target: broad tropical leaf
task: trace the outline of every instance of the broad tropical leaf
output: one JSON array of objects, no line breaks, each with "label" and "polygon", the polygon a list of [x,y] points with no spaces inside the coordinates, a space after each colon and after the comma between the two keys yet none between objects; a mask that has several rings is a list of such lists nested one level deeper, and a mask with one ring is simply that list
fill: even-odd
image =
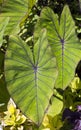
[{"label": "broad tropical leaf", "polygon": [[51,50],[46,37],[46,32],[44,29],[41,33],[39,38],[37,42],[34,47],[33,52],[30,50],[29,46],[25,43],[17,36],[12,36],[10,39],[9,43],[10,43],[7,50],[5,62],[5,70],[7,86],[10,93],[13,98],[22,111],[27,116],[37,124],[39,125],[41,122],[45,112],[48,106],[50,97],[51,97],[53,93],[54,83],[57,75],[56,62],[55,58],[54,57],[51,52]]},{"label": "broad tropical leaf", "polygon": [[66,5],[64,8],[60,18],[60,22],[58,19],[58,16],[49,8],[44,8],[42,12],[39,20],[36,26],[36,30],[34,36],[35,34],[35,40],[36,40],[38,36],[38,32],[39,32],[41,28],[45,27],[47,29],[47,33],[48,39],[54,54],[56,57],[57,64],[58,68],[58,78],[57,78],[55,86],[61,88],[65,88],[67,86],[74,76],[75,72],[75,69],[78,63],[81,58],[81,44],[78,39],[75,32],[75,24],[73,20],[68,6]]},{"label": "broad tropical leaf", "polygon": [[9,21],[9,17],[5,18],[7,17],[0,17],[0,48],[3,42],[3,36],[6,29],[6,25],[7,26]]},{"label": "broad tropical leaf", "polygon": [[28,14],[29,14],[31,9],[35,3],[37,1],[35,0],[5,0],[7,1],[3,1],[3,5],[1,9],[0,8],[1,15],[0,13],[0,17],[6,16],[4,17],[10,17],[10,20],[8,25],[6,29],[6,33],[9,34],[10,34],[14,33],[14,30],[16,34],[17,34],[19,30],[19,26],[21,22],[25,20],[28,16]]}]

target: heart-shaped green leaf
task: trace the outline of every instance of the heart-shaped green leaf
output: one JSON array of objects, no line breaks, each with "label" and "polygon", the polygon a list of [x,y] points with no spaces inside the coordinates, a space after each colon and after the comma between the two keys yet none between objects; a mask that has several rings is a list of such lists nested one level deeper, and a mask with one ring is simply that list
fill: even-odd
[{"label": "heart-shaped green leaf", "polygon": [[12,36],[10,39],[9,44],[6,55],[5,64],[5,70],[7,86],[10,93],[12,97],[25,115],[27,116],[37,124],[39,125],[41,122],[45,112],[48,106],[51,95],[52,97],[53,92],[54,84],[57,74],[56,64],[56,60],[53,55],[52,56],[50,45],[49,47],[48,42],[46,36],[46,30],[44,30],[39,34],[40,36],[37,42],[34,47],[33,52],[32,51],[26,43],[21,40],[18,36]]},{"label": "heart-shaped green leaf", "polygon": [[8,34],[12,34],[13,33],[14,35],[14,32],[17,34],[19,30],[19,26],[21,22],[25,20],[28,16],[29,12],[30,14],[31,9],[35,3],[37,1],[35,0],[5,0],[7,1],[3,1],[3,5],[1,9],[0,10],[1,14],[0,12],[0,17],[10,17],[10,20],[8,25],[6,29],[6,32],[4,33]]},{"label": "heart-shaped green leaf", "polygon": [[75,24],[73,20],[68,6],[66,5],[64,8],[60,18],[60,22],[58,16],[49,8],[44,8],[42,12],[39,20],[36,26],[36,30],[34,36],[35,34],[35,40],[36,40],[38,36],[38,32],[39,32],[41,28],[45,27],[47,29],[47,33],[48,39],[54,54],[56,57],[57,64],[58,68],[58,78],[57,78],[55,86],[61,88],[65,88],[69,83],[72,79],[74,77],[75,71],[76,66],[81,58],[81,44],[78,39],[75,32]]}]

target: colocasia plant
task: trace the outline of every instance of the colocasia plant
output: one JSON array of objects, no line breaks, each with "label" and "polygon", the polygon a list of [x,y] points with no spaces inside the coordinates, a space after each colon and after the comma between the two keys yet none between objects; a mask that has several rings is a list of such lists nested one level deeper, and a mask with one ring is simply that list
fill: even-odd
[{"label": "colocasia plant", "polygon": [[[66,98],[64,100],[64,95],[66,95],[65,98],[70,93],[69,98],[72,99],[70,96],[76,93],[74,96],[78,96],[77,95],[77,90],[72,92],[70,86],[67,92],[67,87],[75,76],[75,70],[77,65],[81,58],[81,44],[76,34],[75,29],[75,23],[73,19],[68,5],[65,5],[62,12],[60,16],[54,12],[51,8],[47,7],[42,8],[40,16],[34,15],[33,14],[34,27],[33,35],[29,37],[33,37],[26,40],[26,41],[30,41],[30,45],[26,42],[20,37],[23,27],[25,23],[30,26],[32,24],[27,21],[31,17],[32,9],[36,9],[37,4],[37,0],[16,0],[12,1],[8,0],[2,3],[0,14],[0,46],[4,51],[4,45],[6,49],[4,64],[4,72],[6,84],[5,85],[5,91],[6,87],[9,93],[7,98],[12,97],[18,107],[26,117],[30,119],[35,125],[34,129],[41,129],[41,125],[44,117],[46,114],[54,117],[60,113],[68,106],[68,109],[64,110],[63,119],[67,118],[67,120],[73,120],[74,126],[73,130],[79,130],[80,126],[80,112],[78,108],[76,113],[69,109],[71,106],[73,110],[76,104],[65,105],[65,100],[67,102]],[[4,97],[2,102],[5,104]],[[73,100],[77,98],[76,97],[73,96]],[[4,44],[4,40],[6,40],[6,44]],[[67,114],[65,114],[69,112],[69,118]],[[79,115],[75,119],[75,115]],[[27,34],[26,33],[28,39],[28,33]],[[50,130],[54,127],[50,128]],[[55,126],[54,129],[55,130]]]}]

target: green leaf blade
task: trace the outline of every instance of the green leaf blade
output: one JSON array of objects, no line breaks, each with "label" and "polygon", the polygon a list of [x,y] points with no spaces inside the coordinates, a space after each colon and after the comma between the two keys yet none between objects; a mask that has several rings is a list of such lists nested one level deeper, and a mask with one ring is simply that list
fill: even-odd
[{"label": "green leaf blade", "polygon": [[[60,51],[61,51],[61,61],[59,61],[58,69],[59,67],[61,71],[59,72],[58,77],[56,83],[57,88],[58,86],[64,88],[69,84],[73,77],[75,73],[75,69],[81,57],[80,58],[81,50],[81,46],[79,41],[76,35],[75,30],[75,24],[73,20],[69,9],[68,6],[65,6],[62,12],[60,20],[60,26],[59,33],[61,38],[60,40],[61,46],[59,47],[61,47]],[[58,57],[59,59],[60,57],[60,56]]]},{"label": "green leaf blade", "polygon": [[36,30],[34,35],[36,40],[39,36],[37,35],[41,28],[46,28],[47,30],[47,32],[48,40],[51,46],[53,53],[56,58],[58,69],[58,76],[55,85],[55,87],[59,88],[63,88],[67,87],[67,86],[73,78],[74,76],[76,67],[81,58],[81,45],[76,35],[75,28],[75,24],[72,17],[68,6],[66,5],[63,10],[61,15],[60,20],[59,20],[57,16],[50,8],[46,7],[42,12],[39,20],[36,26]]},{"label": "green leaf blade", "polygon": [[17,34],[20,30],[20,25],[22,22],[23,24],[25,20],[28,16],[31,10],[31,9],[36,2],[36,0],[22,0],[24,1],[20,0],[16,0],[12,1],[8,0],[4,2],[3,1],[3,5],[0,11],[1,11],[0,17],[10,17],[10,20],[5,32],[5,34],[15,34],[13,33]]},{"label": "green leaf blade", "polygon": [[54,83],[57,75],[56,62],[54,57],[51,53],[51,50],[49,45],[48,44],[46,36],[46,31],[42,31],[44,32],[41,32],[40,37],[34,47],[34,52],[32,53],[30,49],[19,37],[14,37],[16,36],[11,37],[9,46],[6,54],[5,69],[5,75],[8,88],[9,91],[11,95],[15,101],[22,111],[27,116],[32,120],[38,125],[40,125],[41,122],[48,106],[50,98],[51,97],[53,93]]},{"label": "green leaf blade", "polygon": [[9,17],[5,18],[7,17],[1,17],[0,20],[0,48],[2,46],[3,40],[3,36],[6,29],[6,25],[7,26],[9,21]]}]

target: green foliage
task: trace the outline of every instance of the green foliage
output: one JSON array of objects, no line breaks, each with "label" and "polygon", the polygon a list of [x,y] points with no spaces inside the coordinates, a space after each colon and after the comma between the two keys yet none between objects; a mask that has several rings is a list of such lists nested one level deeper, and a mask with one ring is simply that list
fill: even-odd
[{"label": "green foliage", "polygon": [[[27,116],[29,116],[35,123],[40,124],[40,122],[41,122],[46,109],[49,103],[49,101],[53,93],[54,84],[57,74],[56,65],[56,61],[54,57],[52,55],[50,46],[48,44],[46,36],[46,32],[44,29],[40,34],[40,36],[37,42],[35,45],[32,53],[29,47],[18,37],[14,36],[10,38],[9,45],[6,53],[5,66],[5,73],[6,77],[7,87],[10,93],[14,99],[17,104],[26,115]],[[26,101],[26,105],[25,103]],[[41,110],[41,114],[40,112]]]},{"label": "green foliage", "polygon": [[76,91],[76,90],[80,89],[81,85],[81,83],[80,79],[76,74],[76,76],[72,81],[69,86],[71,87],[72,91]]},{"label": "green foliage", "polygon": [[70,108],[74,110],[76,110],[76,106],[81,104],[81,81],[79,77],[75,76],[74,78],[69,85],[65,90],[63,93],[63,98],[64,102],[63,100],[64,104],[65,109],[66,108]]},{"label": "green foliage", "polygon": [[60,22],[57,20],[59,19],[57,15],[49,8],[44,8],[42,12],[39,20],[36,26],[36,30],[34,35],[36,40],[38,36],[38,32],[39,32],[41,28],[47,28],[47,32],[48,40],[50,44],[54,55],[55,55],[57,63],[58,69],[58,76],[56,82],[55,87],[62,88],[64,88],[69,84],[73,77],[75,72],[74,72],[78,62],[79,62],[80,58],[81,50],[81,45],[76,35],[75,30],[75,25],[69,10],[68,6],[65,6],[63,10],[60,18]]},{"label": "green foliage", "polygon": [[5,18],[7,17],[0,17],[0,48],[2,45],[3,41],[3,37],[6,27],[7,26],[9,21],[9,17]]},{"label": "green foliage", "polygon": [[[51,98],[50,102],[50,106],[48,110],[48,115],[53,116],[54,116],[58,115],[61,111],[63,107],[63,96],[61,96],[58,92],[54,91],[54,94]],[[60,107],[59,108],[59,106],[60,106]]]},{"label": "green foliage", "polygon": [[[81,40],[81,37],[79,12],[78,10],[77,15],[73,15],[73,19],[71,13],[79,5],[80,8],[80,3],[77,2],[75,0],[72,2],[62,0],[58,1],[48,0],[17,0],[12,1],[8,0],[1,0],[0,3],[0,63],[0,111],[2,112],[6,109],[8,101],[11,95],[17,105],[20,109],[30,120],[25,123],[25,118],[23,118],[21,112],[17,109],[12,106],[13,105],[8,105],[8,110],[5,114],[4,120],[4,124],[6,124],[5,130],[9,129],[18,130],[28,129],[29,130],[62,130],[66,129],[70,130],[71,128],[67,126],[67,121],[62,122],[62,112],[65,108],[69,108],[76,111],[76,106],[81,103],[81,82],[78,76],[73,79],[75,73],[76,67],[81,58],[81,44],[76,34],[75,29],[77,30],[78,36]],[[76,2],[76,6],[71,7]],[[64,6],[65,3],[68,3],[69,5]],[[4,60],[4,53],[5,55],[5,63]],[[4,115],[1,112],[0,116]],[[43,8],[47,5],[48,7]],[[76,21],[73,20],[75,17]],[[71,12],[70,11],[69,8],[71,8]],[[63,10],[61,14],[62,7]],[[75,27],[75,22],[77,23]],[[5,73],[5,78],[3,77]],[[23,128],[22,124],[25,126]],[[1,122],[1,116],[0,119]]]},{"label": "green foliage", "polygon": [[20,28],[19,29],[20,25],[22,25],[25,20],[28,16],[30,12],[33,5],[35,4],[36,0],[23,0],[25,1],[20,0],[16,0],[12,1],[8,0],[7,1],[3,1],[3,5],[1,9],[1,12],[0,17],[10,17],[9,23],[6,29],[5,34],[8,34],[6,35],[11,34],[17,33],[16,34],[18,33]]},{"label": "green foliage", "polygon": [[43,121],[43,123],[44,129],[42,130],[59,130],[62,126],[63,124],[61,119],[61,115],[57,115],[53,117],[49,115],[46,115]]}]

